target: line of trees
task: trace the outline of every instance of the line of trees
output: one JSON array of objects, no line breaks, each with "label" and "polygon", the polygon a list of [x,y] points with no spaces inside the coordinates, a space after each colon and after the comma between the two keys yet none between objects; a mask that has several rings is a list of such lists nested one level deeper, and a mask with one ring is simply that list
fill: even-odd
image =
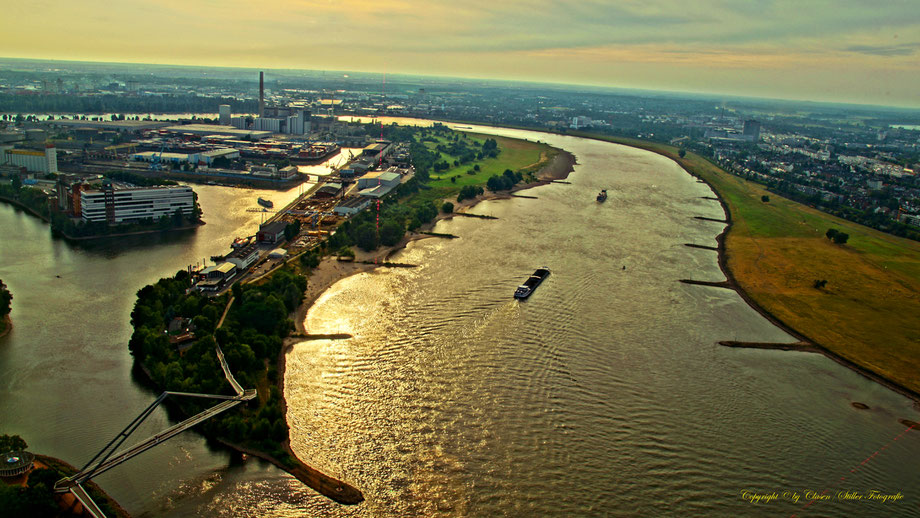
[{"label": "line of trees", "polygon": [[487,181],[487,187],[490,191],[509,190],[512,188],[523,179],[523,175],[521,173],[506,169],[502,175],[492,175]]}]

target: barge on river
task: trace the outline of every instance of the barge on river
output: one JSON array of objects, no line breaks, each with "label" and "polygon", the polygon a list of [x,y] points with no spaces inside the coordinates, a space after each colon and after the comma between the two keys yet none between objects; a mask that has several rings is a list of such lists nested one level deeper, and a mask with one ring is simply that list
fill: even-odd
[{"label": "barge on river", "polygon": [[543,267],[538,269],[521,285],[514,291],[514,298],[519,299],[525,299],[530,296],[533,292],[550,273],[549,267]]}]

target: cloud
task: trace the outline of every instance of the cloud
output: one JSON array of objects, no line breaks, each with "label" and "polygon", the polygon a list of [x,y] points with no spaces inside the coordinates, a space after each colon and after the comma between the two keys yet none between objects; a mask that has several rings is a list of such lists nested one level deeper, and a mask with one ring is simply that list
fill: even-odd
[{"label": "cloud", "polygon": [[912,55],[920,49],[920,43],[905,44],[881,46],[865,45],[853,45],[844,49],[844,51],[877,56],[905,56]]}]

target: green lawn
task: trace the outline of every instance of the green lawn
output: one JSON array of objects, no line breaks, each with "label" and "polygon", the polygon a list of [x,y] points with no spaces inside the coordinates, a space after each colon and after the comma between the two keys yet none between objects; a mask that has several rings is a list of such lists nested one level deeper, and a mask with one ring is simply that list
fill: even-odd
[{"label": "green lawn", "polygon": [[[891,235],[826,214],[768,191],[761,185],[730,175],[702,157],[689,152],[682,160],[673,146],[636,140],[584,135],[645,149],[667,156],[708,182],[726,200],[734,222],[726,240],[727,265],[743,290],[758,304],[790,327],[827,349],[916,393],[920,393],[920,276],[920,243]],[[824,236],[829,227],[848,233],[850,237],[846,245],[835,245]],[[814,281],[821,279],[829,281],[824,289],[814,289]],[[761,202],[762,195],[770,196],[770,203]]]},{"label": "green lawn", "polygon": [[[537,166],[541,161],[555,152],[553,148],[547,145],[516,139],[488,135],[474,134],[467,134],[469,141],[475,142],[478,147],[488,138],[495,139],[501,152],[496,158],[488,158],[457,166],[440,173],[432,173],[429,185],[434,189],[445,188],[455,192],[465,185],[484,185],[490,176],[501,175],[507,168],[516,171],[529,172]],[[478,164],[481,170],[472,175],[466,173]],[[451,164],[456,158],[442,154],[442,158]],[[426,143],[431,150],[437,146],[433,143]],[[459,176],[454,183],[449,179],[454,176]],[[442,143],[446,143],[446,139],[442,139]]]}]

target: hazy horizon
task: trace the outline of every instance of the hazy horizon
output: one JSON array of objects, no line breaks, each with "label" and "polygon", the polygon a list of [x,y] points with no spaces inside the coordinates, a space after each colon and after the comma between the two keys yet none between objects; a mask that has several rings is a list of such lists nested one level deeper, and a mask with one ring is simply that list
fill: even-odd
[{"label": "hazy horizon", "polygon": [[0,40],[9,58],[301,70],[352,70],[365,72],[544,83],[913,108],[920,107],[913,85],[920,84],[920,11],[913,2],[905,0],[870,6],[855,0],[798,3],[785,0],[766,2],[735,2],[708,0],[687,4],[673,0],[623,0],[611,6],[604,2],[524,2],[517,0],[497,4],[474,0],[461,4],[439,1],[366,2],[270,1],[253,10],[251,4],[230,0],[219,5],[160,0],[141,4],[126,2],[111,4],[90,0],[78,3],[52,2],[8,6],[9,15],[0,22]]},{"label": "hazy horizon", "polygon": [[[522,85],[550,87],[566,90],[581,88],[590,89],[592,93],[611,92],[620,95],[632,95],[639,96],[653,94],[679,98],[692,97],[722,101],[732,100],[752,102],[776,102],[794,104],[814,104],[855,108],[882,108],[890,110],[920,111],[920,104],[913,106],[886,104],[869,104],[856,102],[758,96],[744,94],[724,93],[705,91],[672,90],[575,83],[550,82],[524,79],[519,80],[484,77],[469,77],[442,75],[431,75],[404,73],[386,73],[343,69],[333,70],[298,68],[278,68],[166,63],[119,61],[104,61],[27,58],[0,56],[0,60],[32,62],[63,63],[77,64],[82,63],[98,65],[125,66],[196,68],[234,70],[251,72],[266,71],[266,81],[271,81],[270,74],[274,72],[309,72],[327,74],[345,74],[345,78],[359,74],[371,76],[380,76],[447,81],[454,79],[473,82],[522,84]],[[254,75],[251,79],[255,83],[258,77]]]}]

